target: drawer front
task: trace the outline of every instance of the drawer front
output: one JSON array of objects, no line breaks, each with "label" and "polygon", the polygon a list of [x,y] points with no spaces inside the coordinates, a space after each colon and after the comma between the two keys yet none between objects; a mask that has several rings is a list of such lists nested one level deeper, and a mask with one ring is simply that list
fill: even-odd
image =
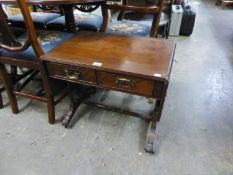
[{"label": "drawer front", "polygon": [[78,66],[73,67],[68,65],[59,64],[51,63],[47,63],[48,73],[49,71],[49,76],[55,77],[56,78],[60,78],[72,81],[80,81],[92,83],[96,83],[96,75],[94,70],[86,68],[80,67],[76,67]]},{"label": "drawer front", "polygon": [[103,72],[99,72],[99,75],[98,80],[100,85],[103,86],[111,88],[120,90],[122,91],[135,93],[141,95],[143,95],[152,96],[153,92],[154,82],[153,80],[149,80],[132,76],[125,75],[112,73]]}]

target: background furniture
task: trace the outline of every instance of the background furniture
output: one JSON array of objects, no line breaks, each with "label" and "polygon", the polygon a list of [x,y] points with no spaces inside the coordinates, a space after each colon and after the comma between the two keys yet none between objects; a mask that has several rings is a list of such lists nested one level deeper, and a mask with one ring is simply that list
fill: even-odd
[{"label": "background furniture", "polygon": [[[46,29],[53,30],[66,31],[65,18],[63,14],[63,10],[57,6],[53,5],[36,5],[38,6],[33,6],[33,8],[34,12],[31,12],[31,14],[35,28],[38,29]],[[88,8],[86,11],[85,8],[79,8],[79,6],[77,6],[78,10],[84,11],[86,13],[84,14],[78,14],[74,13],[75,23],[76,21],[76,28],[77,26],[79,30],[87,30],[98,31],[101,26],[103,18],[102,15],[91,14],[89,13],[93,11],[99,7],[99,5],[94,5],[94,7],[92,8]],[[20,27],[24,28],[24,22],[23,17],[20,13],[15,15],[10,15],[8,16],[8,20],[11,26],[16,27]],[[87,5],[85,6],[90,6],[92,7],[92,5]],[[6,9],[10,9],[10,6],[9,8]]]},{"label": "background furniture", "polygon": [[[128,5],[127,0],[122,0],[122,3],[108,3],[104,6],[102,6],[106,9],[104,10],[107,11],[107,9],[115,10],[119,10],[120,12],[119,16],[117,17],[118,21],[115,22],[110,25],[109,28],[108,32],[115,33],[125,34],[143,36],[149,32],[150,37],[156,37],[158,30],[159,23],[161,10],[162,10],[163,0],[159,0],[154,4],[153,5],[139,6],[136,4],[129,4]],[[124,18],[125,14],[126,11],[133,12],[135,12],[145,14],[151,14],[153,15],[153,19],[150,25],[150,26],[149,30],[146,25],[142,23],[140,24],[139,22],[135,23],[128,20],[121,20]]]},{"label": "background furniture", "polygon": [[[170,25],[171,17],[171,10],[172,0],[164,0],[163,3],[162,9],[159,21],[159,29],[158,33],[162,35],[162,37],[168,38]],[[131,12],[126,12],[122,20],[135,20],[135,22],[143,23],[147,25],[146,27],[149,28],[153,19],[153,15],[151,14],[147,14]],[[151,5],[155,4],[156,1],[154,0],[150,0],[152,1],[147,0],[143,5]],[[134,1],[132,2],[137,3],[137,1]],[[139,1],[138,4],[141,3],[141,1]]]},{"label": "background furniture", "polygon": [[[90,8],[90,5],[95,6],[101,6],[105,4],[106,2],[106,0],[61,0],[63,1],[57,0],[26,0],[27,4],[34,5],[32,6],[41,5],[57,5],[61,7],[63,14],[65,18],[65,25],[66,31],[70,32],[74,32],[75,31],[77,26],[76,25],[75,19],[73,11],[73,7],[77,5],[80,5],[81,7],[80,9]],[[13,4],[16,2],[13,0],[0,0],[0,2],[4,3],[5,4]],[[103,16],[103,22],[106,26],[106,23],[108,23],[107,18],[108,17]],[[47,20],[46,20],[47,22],[49,21]],[[52,21],[52,18],[51,19]]]},{"label": "background furniture", "polygon": [[221,0],[221,2],[222,8],[227,7],[225,6],[229,5],[233,4],[233,0]]}]

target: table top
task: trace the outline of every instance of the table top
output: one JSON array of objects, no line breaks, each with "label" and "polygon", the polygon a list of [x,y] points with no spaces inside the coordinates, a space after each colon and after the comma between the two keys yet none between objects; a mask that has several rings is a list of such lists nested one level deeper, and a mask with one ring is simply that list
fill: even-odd
[{"label": "table top", "polygon": [[[80,4],[100,2],[106,2],[106,0],[26,0],[27,4],[35,5],[42,4],[56,4],[60,5],[71,4]],[[17,3],[16,0],[0,0],[0,4],[15,4]]]},{"label": "table top", "polygon": [[42,60],[50,61],[63,64],[69,64],[75,66],[80,66],[103,70],[119,73],[125,73],[153,79],[159,79],[168,80],[170,74],[175,47],[175,42],[167,40],[161,39],[128,36],[107,34],[106,33],[84,32],[80,31],[80,32],[70,39],[66,41],[51,51],[41,57]]}]

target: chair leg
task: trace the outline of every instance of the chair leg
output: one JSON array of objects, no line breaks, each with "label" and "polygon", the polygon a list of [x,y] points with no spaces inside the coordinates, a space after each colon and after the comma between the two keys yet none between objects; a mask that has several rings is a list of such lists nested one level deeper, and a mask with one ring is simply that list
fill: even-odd
[{"label": "chair leg", "polygon": [[0,109],[4,108],[3,107],[3,101],[1,91],[0,93]]},{"label": "chair leg", "polygon": [[55,122],[55,108],[54,97],[50,97],[52,96],[48,97],[47,96],[47,101],[48,115],[48,121],[50,124],[54,124]]},{"label": "chair leg", "polygon": [[107,28],[109,21],[110,17],[109,12],[105,5],[102,5],[101,8],[103,19],[103,20],[102,24],[99,30],[99,32],[105,32]]},{"label": "chair leg", "polygon": [[2,77],[2,81],[8,96],[9,101],[12,111],[14,114],[18,113],[19,109],[18,111],[18,106],[15,94],[13,92],[13,86],[10,79],[6,69],[4,65],[2,64],[0,64],[0,77]]},{"label": "chair leg", "polygon": [[120,20],[124,19],[125,13],[125,11],[121,10],[117,18],[118,21],[122,21]]},{"label": "chair leg", "polygon": [[168,29],[169,31],[168,27],[169,29],[169,24],[166,24],[165,37],[167,40],[168,38],[169,32]]},{"label": "chair leg", "polygon": [[[122,21],[120,20],[124,19],[125,13],[125,11],[123,10],[121,10],[117,18],[118,21]],[[128,1],[126,0],[121,0],[122,5],[127,5],[128,3]]]},{"label": "chair leg", "polygon": [[39,64],[42,80],[43,85],[45,92],[47,100],[48,117],[48,121],[50,124],[54,124],[55,122],[55,107],[54,96],[52,91],[50,82],[48,76],[48,75],[45,69],[45,66],[42,60]]},{"label": "chair leg", "polygon": [[170,21],[171,23],[170,19],[168,23],[167,22],[166,31],[166,39],[168,39],[170,27]]},{"label": "chair leg", "polygon": [[11,75],[12,74],[17,75],[17,66],[10,66]]},{"label": "chair leg", "polygon": [[166,35],[167,25],[164,25],[163,28],[163,38],[166,38]]},{"label": "chair leg", "polygon": [[154,15],[151,28],[150,33],[150,37],[155,38],[157,36],[158,30],[158,20],[160,16],[156,14],[157,15]]}]

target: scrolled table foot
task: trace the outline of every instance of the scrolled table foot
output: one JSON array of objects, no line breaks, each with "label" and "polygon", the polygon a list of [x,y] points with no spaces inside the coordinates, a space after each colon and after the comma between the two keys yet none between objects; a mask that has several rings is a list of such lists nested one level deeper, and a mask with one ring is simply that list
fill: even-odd
[{"label": "scrolled table foot", "polygon": [[69,84],[68,88],[69,87],[70,105],[69,110],[66,115],[62,122],[62,124],[66,129],[69,126],[70,122],[72,119],[75,113],[78,108],[84,101],[86,99],[91,95],[96,92],[96,88],[83,86],[77,85],[70,86]]},{"label": "scrolled table foot", "polygon": [[65,119],[62,121],[62,125],[66,128],[67,128],[70,122],[70,120],[69,119]]},{"label": "scrolled table foot", "polygon": [[151,121],[149,124],[147,138],[145,147],[145,151],[149,153],[154,154],[155,150],[154,151],[155,147],[154,149],[155,134],[157,122],[155,122]]},{"label": "scrolled table foot", "polygon": [[103,95],[100,100],[101,102],[105,101],[105,100],[108,96],[109,94],[109,90],[105,90]]},{"label": "scrolled table foot", "polygon": [[70,108],[62,122],[62,124],[66,129],[68,127],[70,122],[74,115],[79,105],[75,104],[71,104],[70,107]]}]

